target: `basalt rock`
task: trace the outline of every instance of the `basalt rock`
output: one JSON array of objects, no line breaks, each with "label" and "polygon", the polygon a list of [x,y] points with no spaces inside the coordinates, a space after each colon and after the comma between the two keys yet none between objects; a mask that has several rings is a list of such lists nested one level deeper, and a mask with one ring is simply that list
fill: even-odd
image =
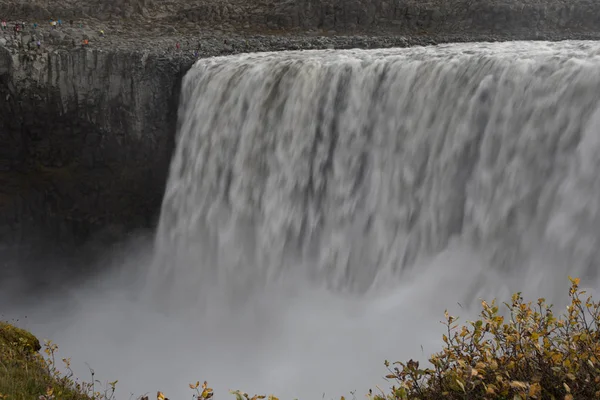
[{"label": "basalt rock", "polygon": [[161,201],[176,127],[177,101],[181,77],[190,64],[188,59],[133,52],[105,51],[97,49],[60,50],[48,53],[33,51],[11,51],[0,47],[0,243],[29,242],[36,238],[55,238],[62,242],[76,242],[84,240],[96,231],[110,227],[114,231],[126,231],[133,227],[150,226]]}]

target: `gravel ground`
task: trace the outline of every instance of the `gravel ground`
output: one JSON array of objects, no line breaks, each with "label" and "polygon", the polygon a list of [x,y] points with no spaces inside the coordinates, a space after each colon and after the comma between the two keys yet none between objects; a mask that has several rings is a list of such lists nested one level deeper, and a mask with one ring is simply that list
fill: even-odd
[{"label": "gravel ground", "polygon": [[[63,21],[61,26],[52,29],[49,21],[25,21],[25,29],[15,34],[13,29],[17,21],[7,21],[7,29],[0,32],[0,46],[6,47],[13,53],[24,51],[42,53],[62,49],[80,48],[84,40],[88,39],[87,47],[108,50],[155,53],[171,56],[179,54],[186,57],[202,57],[246,52],[338,48],[371,48],[402,47],[453,42],[524,40],[552,40],[583,39],[596,40],[600,39],[600,33],[592,32],[564,33],[540,32],[532,33],[492,34],[431,34],[409,35],[340,35],[309,32],[302,34],[244,34],[214,30],[186,30],[180,33],[175,27],[163,26],[159,29],[145,29],[141,26],[111,23],[111,24],[96,20],[76,21],[71,25],[69,21]],[[104,37],[99,33],[104,30]]]}]

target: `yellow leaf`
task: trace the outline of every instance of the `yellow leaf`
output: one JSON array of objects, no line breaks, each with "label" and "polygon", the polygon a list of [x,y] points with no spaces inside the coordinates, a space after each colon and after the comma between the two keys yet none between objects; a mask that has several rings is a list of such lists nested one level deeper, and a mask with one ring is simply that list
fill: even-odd
[{"label": "yellow leaf", "polygon": [[471,371],[471,376],[474,377],[478,375],[478,372],[474,367]]},{"label": "yellow leaf", "polygon": [[573,400],[573,396],[572,394],[569,394],[565,395],[565,396],[564,400]]},{"label": "yellow leaf", "polygon": [[163,393],[159,391],[157,393],[157,400],[165,400],[165,397]]},{"label": "yellow leaf", "polygon": [[202,383],[202,389],[205,389],[207,386],[207,381],[204,381],[203,385]]},{"label": "yellow leaf", "polygon": [[460,380],[456,379],[456,382],[459,386],[464,393],[465,391],[464,385]]},{"label": "yellow leaf", "polygon": [[511,387],[517,389],[525,389],[527,388],[527,384],[524,383],[519,381],[511,381],[510,384]]},{"label": "yellow leaf", "polygon": [[576,285],[579,285],[580,283],[580,278],[575,278],[573,280],[572,278],[572,282]]},{"label": "yellow leaf", "polygon": [[194,389],[197,387],[195,385],[191,384],[189,384],[190,389]]},{"label": "yellow leaf", "polygon": [[567,393],[571,393],[569,392],[571,391],[569,386],[565,383],[563,383],[563,385]]},{"label": "yellow leaf", "polygon": [[531,385],[529,389],[529,397],[536,398],[540,393],[541,395],[541,387],[539,383],[535,383]]},{"label": "yellow leaf", "polygon": [[52,387],[48,387],[46,391],[46,396],[52,396],[53,392],[53,388]]}]

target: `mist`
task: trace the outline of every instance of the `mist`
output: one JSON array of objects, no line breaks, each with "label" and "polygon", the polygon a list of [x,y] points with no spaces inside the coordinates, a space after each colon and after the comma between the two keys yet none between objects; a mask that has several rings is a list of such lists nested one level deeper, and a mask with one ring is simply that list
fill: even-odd
[{"label": "mist", "polygon": [[[360,398],[371,388],[391,386],[382,377],[387,373],[382,362],[413,359],[425,362],[430,354],[441,349],[442,320],[445,309],[464,320],[475,317],[480,298],[507,300],[513,291],[523,290],[527,298],[543,294],[550,300],[564,301],[568,286],[565,272],[532,263],[528,268],[503,274],[486,265],[480,255],[463,245],[455,245],[430,260],[421,260],[399,278],[382,277],[376,288],[361,296],[330,291],[299,279],[265,286],[241,307],[220,306],[218,302],[165,312],[143,294],[145,268],[151,262],[152,242],[146,238],[112,252],[99,261],[97,271],[75,287],[29,293],[24,300],[3,285],[0,298],[5,319],[19,319],[17,325],[29,329],[41,338],[51,339],[59,345],[58,358],[70,356],[77,378],[91,381],[90,367],[95,373],[94,378],[104,382],[118,380],[116,399],[127,399],[161,390],[171,399],[193,398],[188,383],[207,380],[218,396],[228,395],[228,389],[238,389],[254,394],[274,394],[283,399],[338,398],[342,395]],[[541,274],[547,279],[531,279]],[[225,284],[220,290],[227,293]]]}]

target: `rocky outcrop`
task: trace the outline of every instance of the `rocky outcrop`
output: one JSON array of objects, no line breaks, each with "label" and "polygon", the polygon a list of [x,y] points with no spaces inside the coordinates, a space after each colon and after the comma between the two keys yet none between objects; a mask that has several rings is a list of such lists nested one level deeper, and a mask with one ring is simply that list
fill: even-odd
[{"label": "rocky outcrop", "polygon": [[161,201],[176,127],[177,102],[180,80],[191,61],[183,57],[175,58],[137,52],[104,51],[99,49],[59,50],[47,53],[15,51],[0,47],[0,243],[30,241],[32,236],[53,237],[67,242],[87,239],[91,233],[107,227],[120,230],[151,225]]}]

